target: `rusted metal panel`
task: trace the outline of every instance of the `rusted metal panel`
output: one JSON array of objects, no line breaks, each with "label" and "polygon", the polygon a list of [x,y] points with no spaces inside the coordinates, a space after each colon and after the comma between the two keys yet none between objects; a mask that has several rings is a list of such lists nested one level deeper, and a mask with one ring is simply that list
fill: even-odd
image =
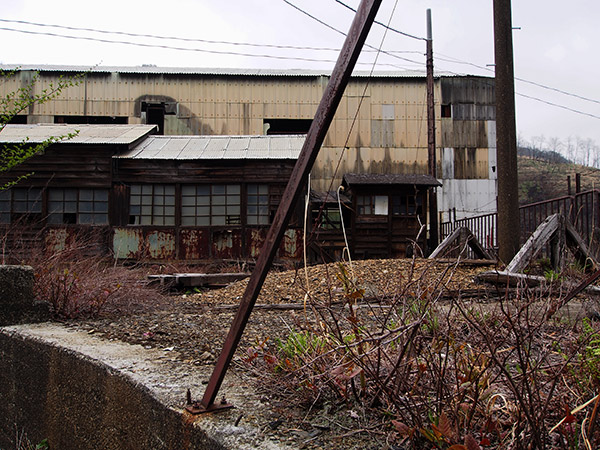
[{"label": "rusted metal panel", "polygon": [[287,229],[284,234],[279,250],[279,257],[283,259],[297,259],[302,257],[303,249],[303,231],[300,229]]},{"label": "rusted metal panel", "polygon": [[44,233],[43,244],[44,251],[48,254],[52,254],[67,251],[73,254],[73,256],[93,256],[107,254],[107,236],[109,232],[109,227],[70,226],[62,227],[50,227],[46,229]]},{"label": "rusted metal panel", "polygon": [[212,232],[211,251],[213,258],[220,259],[225,259],[240,258],[242,255],[242,233],[241,229],[229,229],[227,230],[216,230]]},{"label": "rusted metal panel", "polygon": [[266,237],[267,232],[267,228],[254,228],[247,231],[246,245],[249,258],[258,258],[261,249]]},{"label": "rusted metal panel", "polygon": [[170,229],[164,230],[149,230],[141,228],[114,228],[113,241],[113,251],[116,258],[121,259],[148,259],[147,258],[160,260],[173,259],[176,257],[176,239],[174,230]]},{"label": "rusted metal panel", "polygon": [[143,230],[139,228],[114,228],[113,241],[113,252],[116,259],[141,259],[143,256]]},{"label": "rusted metal panel", "polygon": [[207,229],[181,229],[179,233],[180,241],[179,258],[182,259],[189,260],[206,259],[210,257],[210,231]]},{"label": "rusted metal panel", "polygon": [[176,257],[176,236],[174,230],[155,230],[146,232],[144,242],[145,249],[148,255],[152,259],[156,259],[160,260],[173,259]]},{"label": "rusted metal panel", "polygon": [[57,253],[64,250],[67,246],[68,236],[68,230],[65,228],[52,228],[47,230],[44,241],[44,247],[47,253]]}]

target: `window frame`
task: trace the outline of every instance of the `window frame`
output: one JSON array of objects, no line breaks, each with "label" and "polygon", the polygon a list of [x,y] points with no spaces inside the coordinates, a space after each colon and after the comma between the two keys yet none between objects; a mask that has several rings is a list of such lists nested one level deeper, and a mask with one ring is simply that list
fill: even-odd
[{"label": "window frame", "polygon": [[129,201],[129,217],[128,224],[135,226],[175,226],[177,213],[176,192],[176,184],[157,183],[155,184],[134,184],[130,185]]}]

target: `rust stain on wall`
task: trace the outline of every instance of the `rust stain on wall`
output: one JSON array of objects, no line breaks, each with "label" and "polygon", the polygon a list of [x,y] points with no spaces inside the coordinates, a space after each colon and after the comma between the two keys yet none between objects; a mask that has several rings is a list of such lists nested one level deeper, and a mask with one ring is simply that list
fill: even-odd
[{"label": "rust stain on wall", "polygon": [[209,230],[199,229],[182,229],[180,232],[180,258],[189,260],[210,258],[210,253],[209,236],[210,232]]},{"label": "rust stain on wall", "polygon": [[240,258],[242,255],[242,237],[241,230],[219,230],[212,233],[212,257],[223,259]]}]

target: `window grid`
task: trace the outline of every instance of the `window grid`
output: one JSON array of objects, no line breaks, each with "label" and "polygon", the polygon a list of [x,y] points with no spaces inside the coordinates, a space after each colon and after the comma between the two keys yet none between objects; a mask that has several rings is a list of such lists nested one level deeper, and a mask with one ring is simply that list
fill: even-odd
[{"label": "window grid", "polygon": [[181,213],[183,226],[191,226],[230,225],[241,224],[241,190],[240,185],[187,185],[182,187],[182,209]]},{"label": "window grid", "polygon": [[248,225],[264,225],[269,224],[269,189],[268,185],[250,184],[247,188],[247,221]]},{"label": "window grid", "polygon": [[130,192],[130,218],[129,223],[133,225],[158,225],[175,226],[175,185],[167,185],[157,184],[155,185],[132,185]]},{"label": "window grid", "polygon": [[373,196],[367,195],[358,195],[357,198],[357,209],[359,215],[372,215],[374,212]]},{"label": "window grid", "polygon": [[11,223],[11,213],[24,214],[40,214],[42,211],[42,188],[13,188],[0,191],[0,223]]},{"label": "window grid", "polygon": [[108,224],[108,189],[54,188],[48,190],[48,223],[53,224],[76,224],[99,225]]}]

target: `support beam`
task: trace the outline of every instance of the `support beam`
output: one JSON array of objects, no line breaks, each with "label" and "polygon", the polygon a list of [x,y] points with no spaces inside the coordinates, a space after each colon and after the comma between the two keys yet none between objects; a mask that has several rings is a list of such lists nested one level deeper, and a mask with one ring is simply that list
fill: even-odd
[{"label": "support beam", "polygon": [[234,319],[201,402],[201,407],[207,410],[212,409],[214,402],[258,296],[293,212],[293,207],[299,196],[320,149],[367,36],[382,0],[362,0],[345,41],[306,138],[305,142],[280,203],[279,207],[261,250],[255,269],[251,276],[246,290],[241,300],[239,309]]}]

